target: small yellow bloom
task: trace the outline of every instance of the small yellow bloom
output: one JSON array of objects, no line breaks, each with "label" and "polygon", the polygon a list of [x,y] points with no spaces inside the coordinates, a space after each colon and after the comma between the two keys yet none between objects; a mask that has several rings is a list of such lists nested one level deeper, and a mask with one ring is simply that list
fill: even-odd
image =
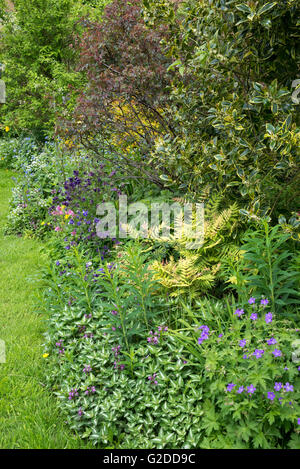
[{"label": "small yellow bloom", "polygon": [[10,129],[10,127],[8,126],[7,127],[6,125],[5,130],[7,133]]},{"label": "small yellow bloom", "polygon": [[67,213],[64,218],[67,219],[70,217],[69,213],[68,215]]},{"label": "small yellow bloom", "polygon": [[47,358],[49,355],[50,354],[47,353],[43,354],[43,358]]},{"label": "small yellow bloom", "polygon": [[44,220],[42,223],[41,221],[41,225],[45,225],[45,224]]},{"label": "small yellow bloom", "polygon": [[236,276],[231,276],[229,279],[229,281],[233,284],[237,284],[237,280]]}]

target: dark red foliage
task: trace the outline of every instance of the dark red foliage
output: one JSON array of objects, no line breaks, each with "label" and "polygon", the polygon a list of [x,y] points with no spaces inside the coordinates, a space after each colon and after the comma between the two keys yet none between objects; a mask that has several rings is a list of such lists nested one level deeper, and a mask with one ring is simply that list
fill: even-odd
[{"label": "dark red foliage", "polygon": [[170,85],[173,72],[167,72],[170,61],[162,53],[160,42],[167,34],[164,25],[157,30],[147,29],[142,16],[142,0],[114,0],[105,10],[102,23],[95,23],[84,19],[85,31],[79,43],[81,53],[79,70],[86,72],[87,85],[79,97],[76,111],[68,126],[68,135],[79,135],[83,144],[97,151],[99,144],[99,138],[112,150],[123,148],[138,148],[141,160],[137,166],[137,160],[130,162],[132,157],[126,156],[126,150],[120,164],[135,170],[143,165],[143,160],[159,134],[173,134],[171,120],[168,111],[168,94],[165,89]]}]

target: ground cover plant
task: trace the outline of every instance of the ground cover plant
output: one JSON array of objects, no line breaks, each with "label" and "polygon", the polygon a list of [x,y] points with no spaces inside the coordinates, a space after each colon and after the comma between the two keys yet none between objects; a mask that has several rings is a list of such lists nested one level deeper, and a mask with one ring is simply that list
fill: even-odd
[{"label": "ground cover plant", "polygon": [[[300,398],[299,115],[298,85],[299,65],[299,2],[293,0],[278,2],[257,1],[133,0],[90,1],[72,0],[40,0],[0,2],[0,59],[3,63],[8,99],[0,107],[1,268],[0,340],[5,340],[7,360],[3,363],[0,341],[0,447],[7,448],[212,449],[300,449]],[[174,207],[194,206],[186,225]],[[195,224],[204,237],[199,245],[193,236]],[[129,206],[126,222],[121,209],[124,197]],[[195,213],[204,204],[200,226]],[[113,219],[115,230],[109,231]]]}]

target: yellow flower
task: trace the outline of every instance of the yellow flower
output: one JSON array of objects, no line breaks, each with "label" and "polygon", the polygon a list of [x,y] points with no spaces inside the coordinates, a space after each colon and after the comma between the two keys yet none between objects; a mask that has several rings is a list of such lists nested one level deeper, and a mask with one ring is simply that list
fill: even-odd
[{"label": "yellow flower", "polygon": [[44,225],[45,224],[44,220],[42,223],[41,221],[41,225]]},{"label": "yellow flower", "polygon": [[68,215],[67,213],[64,218],[67,219],[70,217],[69,213]]},{"label": "yellow flower", "polygon": [[6,125],[5,130],[7,133],[10,129],[10,127],[8,126],[7,127]]},{"label": "yellow flower", "polygon": [[46,358],[50,355],[48,353],[44,353],[43,356],[43,358]]},{"label": "yellow flower", "polygon": [[231,276],[229,279],[229,281],[233,284],[237,284],[237,280],[236,276]]}]

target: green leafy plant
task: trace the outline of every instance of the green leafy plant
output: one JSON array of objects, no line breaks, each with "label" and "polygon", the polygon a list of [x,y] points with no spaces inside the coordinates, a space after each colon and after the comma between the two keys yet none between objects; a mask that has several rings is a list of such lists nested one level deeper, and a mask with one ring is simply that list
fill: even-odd
[{"label": "green leafy plant", "polygon": [[237,267],[237,272],[234,277],[231,267],[232,263],[227,264],[227,275],[231,275],[229,281],[235,289],[240,292],[247,290],[256,296],[267,296],[270,300],[276,312],[283,312],[287,305],[293,305],[295,306],[300,304],[299,288],[300,282],[300,273],[295,261],[295,256],[288,241],[290,236],[283,232],[279,224],[272,228],[265,220],[259,229],[248,231],[243,239],[244,242],[241,247],[242,256]]},{"label": "green leafy plant", "polygon": [[172,124],[175,136],[169,132],[158,138],[150,159],[160,167],[162,160],[165,170],[161,169],[161,178],[166,177],[168,186],[194,193],[209,184],[217,191],[223,192],[227,200],[238,202],[243,214],[252,219],[268,216],[274,222],[280,214],[287,218],[299,208],[299,115],[297,103],[292,100],[293,84],[300,60],[299,50],[295,46],[295,38],[299,38],[299,2],[295,0],[280,2],[269,2],[262,0],[241,3],[240,0],[206,2],[195,0],[176,2],[169,0],[144,0],[144,18],[149,27],[156,29],[163,24],[169,33],[164,41],[164,53],[174,61],[169,68],[177,71],[171,87],[170,103],[173,119]]},{"label": "green leafy plant", "polygon": [[[157,229],[154,233],[150,233],[150,238],[149,242],[155,245],[155,241],[158,245],[167,245],[169,249],[168,255],[161,261],[157,260],[153,262],[152,267],[155,273],[155,277],[169,292],[171,296],[175,297],[187,294],[192,298],[196,298],[201,293],[207,292],[215,284],[218,279],[218,273],[223,262],[227,257],[239,259],[239,250],[236,243],[232,241],[237,235],[237,228],[239,224],[239,220],[238,206],[234,204],[224,210],[220,209],[223,199],[221,195],[214,195],[205,204],[204,219],[202,222],[204,226],[198,228],[203,229],[203,243],[200,247],[188,248],[193,245],[194,240],[185,235],[179,238],[171,236],[166,239],[158,236]],[[175,225],[179,221],[175,218]]]},{"label": "green leafy plant", "polygon": [[184,347],[194,365],[201,375],[203,414],[199,428],[203,437],[198,443],[200,448],[294,448],[300,448],[299,426],[300,422],[298,398],[300,389],[299,366],[299,329],[295,328],[291,322],[279,320],[269,310],[267,298],[260,301],[251,296],[247,309],[237,308],[234,312],[231,308],[231,317],[224,328],[220,328],[220,324],[215,317],[208,317],[204,325],[199,325],[199,315],[190,311],[190,318],[194,320],[192,326],[186,320],[181,320],[183,328],[171,332]]}]

